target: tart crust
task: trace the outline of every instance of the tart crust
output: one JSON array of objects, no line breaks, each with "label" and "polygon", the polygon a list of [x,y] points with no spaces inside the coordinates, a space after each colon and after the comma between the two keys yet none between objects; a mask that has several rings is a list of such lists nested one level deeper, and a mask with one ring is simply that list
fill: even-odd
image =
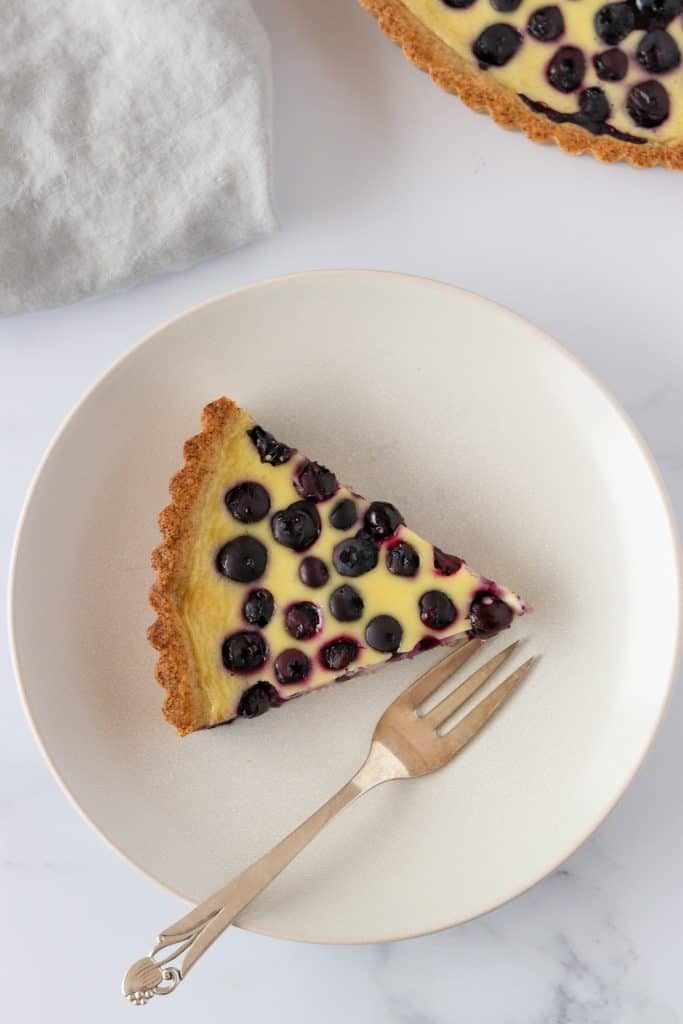
[{"label": "tart crust", "polygon": [[639,169],[661,165],[674,170],[683,170],[683,142],[666,144],[651,142],[633,144],[606,135],[598,136],[577,125],[553,122],[544,115],[531,111],[515,93],[500,84],[489,74],[464,60],[441,40],[405,7],[401,0],[359,0],[360,5],[375,16],[384,34],[401,47],[406,57],[419,69],[428,73],[434,82],[446,91],[455,94],[469,107],[477,112],[488,113],[496,123],[509,130],[521,130],[533,141],[540,143],[554,142],[566,153],[577,155],[588,152],[603,163],[612,163],[622,160]]},{"label": "tart crust", "polygon": [[172,502],[159,514],[158,522],[163,541],[152,553],[152,566],[158,575],[149,595],[150,603],[158,616],[147,632],[149,642],[160,654],[156,668],[156,679],[167,692],[162,711],[181,736],[204,727],[208,719],[202,691],[197,681],[194,659],[188,637],[178,614],[176,596],[188,574],[196,519],[202,507],[204,494],[221,452],[240,423],[243,413],[235,403],[224,397],[207,405],[202,412],[202,431],[185,442],[183,450],[184,466],[172,477],[169,487]]}]

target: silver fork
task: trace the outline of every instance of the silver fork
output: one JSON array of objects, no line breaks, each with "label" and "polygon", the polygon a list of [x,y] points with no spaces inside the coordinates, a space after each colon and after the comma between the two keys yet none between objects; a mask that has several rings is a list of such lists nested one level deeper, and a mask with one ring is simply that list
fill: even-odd
[{"label": "silver fork", "polygon": [[[514,643],[492,658],[425,714],[419,711],[431,695],[475,653],[482,641],[470,640],[460,646],[406,689],[385,711],[376,726],[367,759],[359,771],[339,792],[271,850],[220,890],[160,934],[150,954],[132,965],[123,979],[123,994],[132,1003],[143,1006],[155,995],[164,995],[173,991],[207,949],[253,899],[267,887],[336,814],[358,797],[381,783],[396,779],[416,778],[434,772],[452,760],[483,727],[526,675],[537,658],[532,657],[514,671],[449,731],[443,730],[455,712],[476,693],[517,647]],[[185,954],[180,967],[170,965]]]}]

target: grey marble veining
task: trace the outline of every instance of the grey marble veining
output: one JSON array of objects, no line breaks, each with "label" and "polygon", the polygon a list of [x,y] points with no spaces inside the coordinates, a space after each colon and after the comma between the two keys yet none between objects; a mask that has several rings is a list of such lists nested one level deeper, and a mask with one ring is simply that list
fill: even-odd
[{"label": "grey marble veining", "polygon": [[[268,276],[323,266],[373,266],[419,273],[456,282],[508,305],[553,334],[589,366],[624,403],[658,460],[677,515],[683,513],[683,340],[680,327],[680,251],[676,222],[683,177],[605,167],[529,143],[470,113],[407,65],[356,5],[258,1],[258,7],[275,46],[276,180],[283,230],[266,242],[132,292],[58,311],[0,322],[0,562],[6,565],[23,495],[52,432],[82,393],[116,357],[156,324],[215,293]],[[651,754],[631,788],[598,832],[559,870],[530,892],[488,917],[441,934],[394,945],[349,948],[304,946],[235,931],[227,935],[186,987],[145,1012],[126,1006],[118,993],[120,974],[144,936],[178,915],[175,901],[129,868],[83,821],[52,779],[30,734],[15,691],[4,632],[0,639],[0,968],[4,1019],[30,1024],[51,1020],[120,1022],[142,1012],[172,1021],[227,1019],[267,1024],[542,1024],[682,1024],[681,951],[683,947],[683,697],[678,686]]]}]

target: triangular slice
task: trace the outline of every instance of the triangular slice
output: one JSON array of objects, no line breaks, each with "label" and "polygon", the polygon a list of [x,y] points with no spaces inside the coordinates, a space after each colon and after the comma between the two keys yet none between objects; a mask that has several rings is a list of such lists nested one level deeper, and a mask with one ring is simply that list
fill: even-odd
[{"label": "triangular slice", "polygon": [[152,557],[157,576],[150,600],[159,617],[149,631],[150,642],[160,653],[156,676],[167,692],[164,713],[181,735],[242,716],[251,718],[295,696],[354,675],[393,658],[410,656],[466,633],[486,637],[496,634],[527,608],[518,596],[473,572],[460,558],[443,553],[406,527],[398,510],[387,502],[370,502],[338,483],[334,473],[274,438],[228,398],[220,398],[203,409],[203,432],[185,442],[185,466],[170,482],[172,501],[158,520],[164,540]]}]

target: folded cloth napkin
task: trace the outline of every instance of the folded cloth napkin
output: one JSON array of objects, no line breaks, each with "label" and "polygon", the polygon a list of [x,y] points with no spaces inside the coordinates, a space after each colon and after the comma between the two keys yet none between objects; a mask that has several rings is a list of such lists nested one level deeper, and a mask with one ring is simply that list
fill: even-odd
[{"label": "folded cloth napkin", "polygon": [[0,313],[7,314],[69,302],[99,291],[121,288],[154,273],[179,268],[270,231],[275,224],[271,191],[270,128],[270,55],[268,41],[247,0],[28,0],[4,0],[0,80]]}]

